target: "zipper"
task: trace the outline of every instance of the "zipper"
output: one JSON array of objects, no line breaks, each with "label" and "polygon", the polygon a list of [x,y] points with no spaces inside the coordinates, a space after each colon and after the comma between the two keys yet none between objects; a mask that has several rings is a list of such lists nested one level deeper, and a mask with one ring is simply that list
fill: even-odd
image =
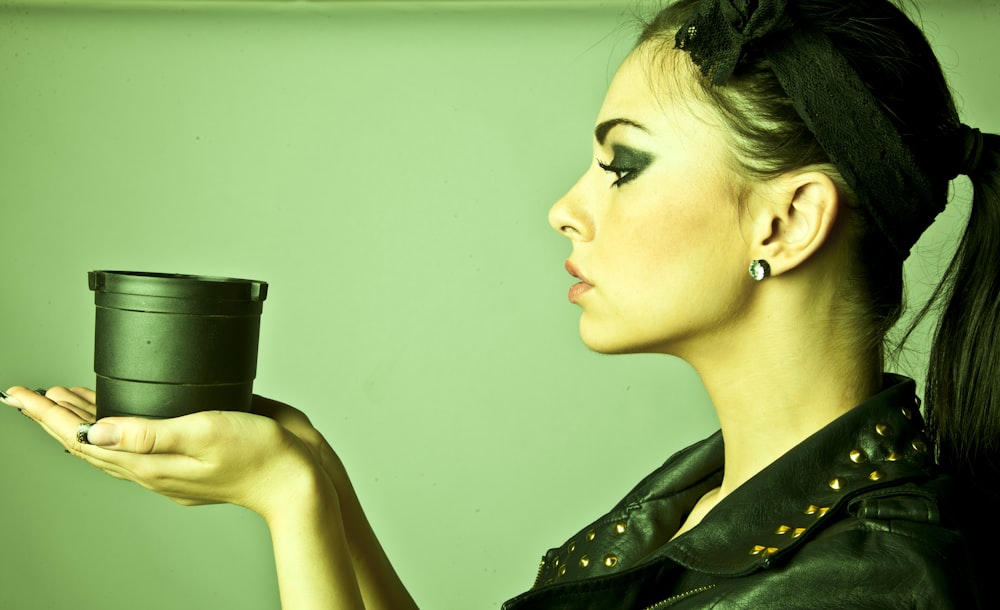
[{"label": "zipper", "polygon": [[709,585],[703,586],[683,593],[672,596],[648,607],[644,610],[656,610],[660,608],[665,608],[667,605],[685,598],[711,589],[715,587],[715,583]]},{"label": "zipper", "polygon": [[546,558],[544,555],[541,559],[535,579],[531,589],[537,588],[541,579],[543,571],[546,566]]}]

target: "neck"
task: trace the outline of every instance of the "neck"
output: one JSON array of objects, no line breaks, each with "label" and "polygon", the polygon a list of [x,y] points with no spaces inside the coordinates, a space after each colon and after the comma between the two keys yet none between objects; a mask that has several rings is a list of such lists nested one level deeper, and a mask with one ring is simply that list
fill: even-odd
[{"label": "neck", "polygon": [[879,391],[881,384],[881,364],[878,350],[858,351],[862,341],[841,316],[830,316],[824,319],[811,318],[812,324],[801,324],[801,317],[773,315],[776,310],[764,307],[770,313],[750,324],[742,324],[742,329],[727,328],[724,339],[716,337],[710,350],[683,355],[698,372],[716,408],[725,443],[725,474],[716,499],[721,499],[812,434]]}]

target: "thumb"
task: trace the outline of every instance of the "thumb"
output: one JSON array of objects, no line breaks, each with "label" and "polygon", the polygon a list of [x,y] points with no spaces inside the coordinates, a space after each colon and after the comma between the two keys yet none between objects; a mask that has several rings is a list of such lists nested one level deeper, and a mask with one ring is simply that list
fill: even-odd
[{"label": "thumb", "polygon": [[160,454],[173,452],[180,435],[174,420],[157,420],[127,417],[110,417],[99,420],[86,431],[86,437],[89,444],[111,450],[141,454]]}]

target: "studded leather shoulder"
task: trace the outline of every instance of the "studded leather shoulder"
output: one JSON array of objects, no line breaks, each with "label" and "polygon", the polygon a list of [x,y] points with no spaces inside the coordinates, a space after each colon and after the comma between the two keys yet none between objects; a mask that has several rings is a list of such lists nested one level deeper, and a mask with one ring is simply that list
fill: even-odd
[{"label": "studded leather shoulder", "polygon": [[[894,581],[891,586],[933,598],[933,590],[949,596],[962,587],[956,566],[963,566],[961,537],[945,523],[949,478],[942,476],[933,460],[933,449],[926,437],[912,380],[889,376],[886,389],[808,438],[728,496],[693,529],[674,539],[673,535],[696,500],[722,478],[724,450],[719,433],[677,454],[643,481],[613,509],[544,557],[534,589],[506,604],[504,608],[669,608],[740,607],[822,607],[830,590],[817,584],[796,590],[799,606],[778,604],[775,597],[782,588],[796,584],[785,579],[794,574],[799,585],[825,574],[870,584],[865,569]],[[908,587],[906,570],[932,570],[933,574]],[[749,605],[725,605],[724,599],[740,599]],[[909,566],[901,572],[890,567]]]}]

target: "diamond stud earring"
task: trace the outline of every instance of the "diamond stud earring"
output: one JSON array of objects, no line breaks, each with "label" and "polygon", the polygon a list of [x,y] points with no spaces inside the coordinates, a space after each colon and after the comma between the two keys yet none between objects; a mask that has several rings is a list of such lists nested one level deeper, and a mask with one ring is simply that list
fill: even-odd
[{"label": "diamond stud earring", "polygon": [[749,267],[749,274],[752,279],[759,282],[770,276],[771,269],[769,264],[766,260],[760,259],[752,261]]}]

